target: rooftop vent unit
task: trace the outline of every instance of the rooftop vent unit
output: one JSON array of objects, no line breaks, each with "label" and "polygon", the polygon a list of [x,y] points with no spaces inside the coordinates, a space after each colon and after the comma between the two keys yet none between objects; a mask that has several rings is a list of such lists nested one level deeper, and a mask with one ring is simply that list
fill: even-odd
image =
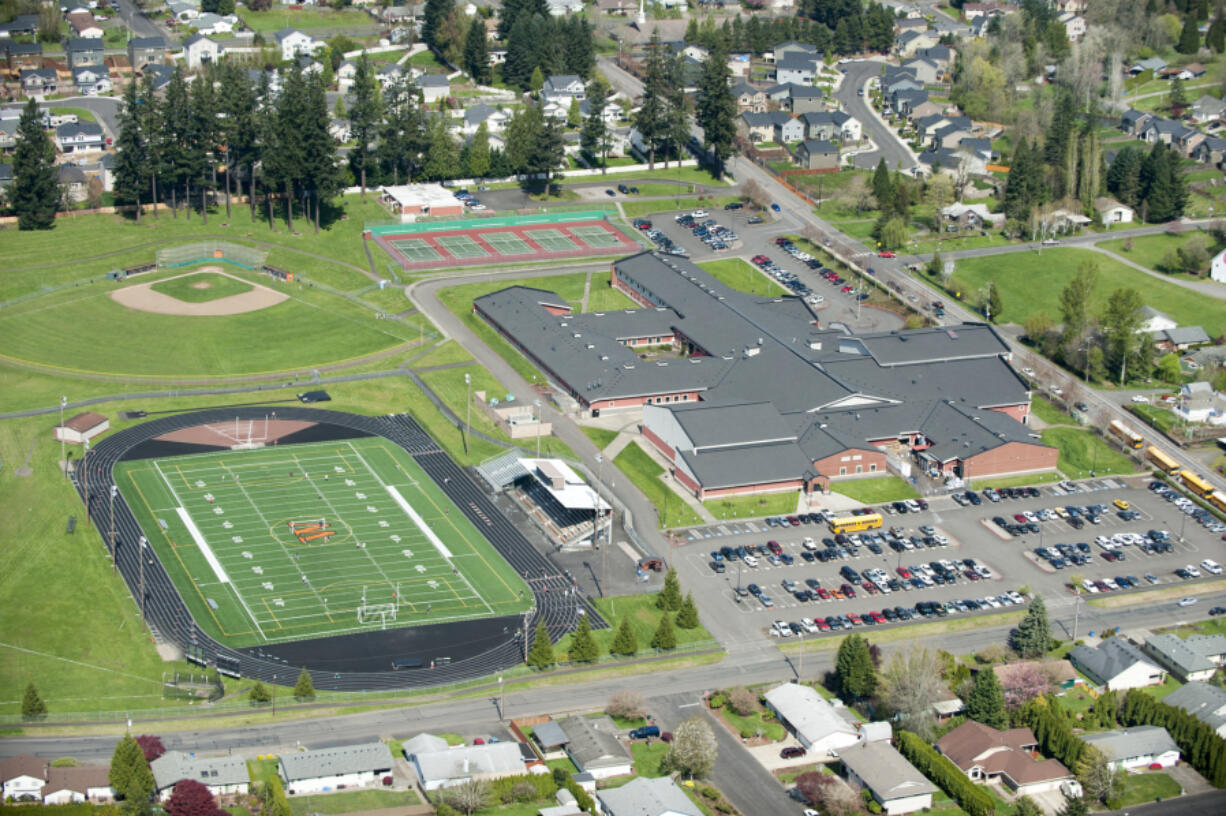
[{"label": "rooftop vent unit", "polygon": [[578,339],[582,337],[581,333],[576,332],[572,334],[573,338]]},{"label": "rooftop vent unit", "polygon": [[952,329],[946,329],[946,333],[948,337],[952,340],[958,339],[958,335],[956,331]]}]

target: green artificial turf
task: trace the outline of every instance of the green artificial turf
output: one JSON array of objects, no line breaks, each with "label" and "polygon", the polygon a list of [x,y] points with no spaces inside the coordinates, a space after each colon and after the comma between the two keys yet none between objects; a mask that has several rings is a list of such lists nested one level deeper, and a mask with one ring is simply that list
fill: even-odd
[{"label": "green artificial turf", "polygon": [[152,284],[151,288],[155,291],[186,302],[201,303],[244,293],[253,290],[253,285],[228,275],[206,272],[197,272],[171,278]]}]

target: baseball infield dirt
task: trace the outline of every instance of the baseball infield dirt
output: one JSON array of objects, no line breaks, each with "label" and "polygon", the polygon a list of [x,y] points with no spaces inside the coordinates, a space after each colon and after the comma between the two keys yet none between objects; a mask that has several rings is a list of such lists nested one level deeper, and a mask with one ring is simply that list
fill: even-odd
[{"label": "baseball infield dirt", "polygon": [[[110,297],[119,304],[136,310],[159,314],[181,316],[220,316],[240,314],[255,311],[276,305],[287,299],[288,295],[259,284],[252,284],[254,288],[247,292],[205,302],[193,303],[180,300],[153,290],[151,282],[122,288],[110,293]],[[223,275],[240,280],[237,276],[231,275],[218,266],[206,266],[184,273],[190,275],[206,272]]]}]

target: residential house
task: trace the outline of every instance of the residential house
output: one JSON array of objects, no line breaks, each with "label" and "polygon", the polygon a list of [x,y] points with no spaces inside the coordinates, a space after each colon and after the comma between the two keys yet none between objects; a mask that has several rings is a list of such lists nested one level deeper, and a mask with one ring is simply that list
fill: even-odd
[{"label": "residential house", "polygon": [[766,102],[775,102],[795,114],[799,114],[819,110],[823,108],[824,91],[820,87],[801,85],[793,83],[780,83],[763,91]]},{"label": "residential house", "polygon": [[799,56],[814,61],[821,60],[822,53],[812,44],[795,41],[788,41],[774,47],[769,56],[777,64],[789,56]]},{"label": "residential house", "polygon": [[701,811],[669,776],[655,778],[639,777],[622,786],[598,790],[596,796],[601,804],[601,812],[607,816],[700,816]]},{"label": "residential house", "polygon": [[21,14],[15,16],[13,20],[0,25],[0,38],[10,38],[16,36],[33,36],[37,34],[39,27],[39,14]]},{"label": "residential house", "polygon": [[1167,68],[1167,62],[1159,57],[1150,57],[1152,58],[1143,59],[1128,68],[1130,75],[1134,77],[1139,75],[1144,72],[1149,71],[1156,75]]},{"label": "residential house", "polygon": [[465,110],[463,121],[462,132],[469,134],[475,133],[481,124],[485,123],[490,133],[501,133],[509,120],[508,114],[502,110],[483,103],[478,103]]},{"label": "residential house", "polygon": [[1138,333],[1144,332],[1151,333],[1163,330],[1175,329],[1178,325],[1175,320],[1151,307],[1147,305],[1141,308],[1140,314],[1144,321],[1138,330]]},{"label": "residential house", "polygon": [[883,94],[884,98],[891,99],[899,93],[905,91],[921,91],[925,90],[923,84],[914,76],[909,73],[905,74],[900,74],[890,78],[884,79],[882,83]]},{"label": "residential house", "polygon": [[796,149],[796,158],[803,168],[808,169],[837,170],[839,165],[839,153],[834,144],[826,140],[804,140]]},{"label": "residential house", "polygon": [[196,33],[186,38],[183,44],[186,63],[189,70],[195,70],[208,63],[214,63],[222,56],[223,50],[219,43],[200,34]]},{"label": "residential house", "polygon": [[38,99],[55,94],[58,90],[58,74],[54,68],[41,68],[37,69],[23,69],[20,73],[20,80],[23,96],[32,97]]},{"label": "residential house", "polygon": [[109,781],[109,765],[83,765],[72,767],[48,767],[47,781],[41,790],[43,805],[57,805],[78,802],[104,803],[111,801],[116,797]]},{"label": "residential house", "polygon": [[438,73],[425,73],[413,80],[414,84],[422,91],[424,101],[430,103],[446,98],[450,93],[449,79],[446,75]]},{"label": "residential house", "polygon": [[55,140],[57,148],[64,154],[79,153],[92,150],[101,150],[104,145],[104,137],[100,126],[92,122],[65,123],[57,127],[55,133]]},{"label": "residential house", "polygon": [[[1202,326],[1194,326],[1190,327],[1179,327],[1155,331],[1152,336],[1157,347],[1162,350],[1169,352],[1186,350],[1190,347],[1209,344],[1212,340]],[[1179,413],[1178,407],[1175,413]]]},{"label": "residential house", "polygon": [[902,58],[911,58],[921,49],[931,48],[939,43],[939,37],[934,32],[923,30],[910,30],[899,34],[895,40],[895,49]]},{"label": "residential house", "polygon": [[67,23],[72,34],[79,38],[101,38],[105,35],[103,29],[88,11],[76,11],[65,15],[64,19]]},{"label": "residential house", "polygon": [[1081,740],[1104,753],[1111,770],[1125,771],[1137,768],[1148,768],[1155,765],[1165,768],[1176,766],[1181,758],[1180,750],[1166,730],[1160,726],[1143,725],[1129,728],[1093,733],[1081,734]]},{"label": "residential house", "polygon": [[1133,108],[1129,108],[1121,115],[1121,129],[1127,134],[1139,137],[1149,120],[1153,118],[1153,114],[1139,111]]},{"label": "residential house", "polygon": [[548,100],[560,100],[568,105],[570,99],[575,98],[582,100],[585,96],[585,89],[582,79],[576,75],[552,75],[545,80],[541,90],[542,98]]},{"label": "residential house", "polygon": [[232,34],[235,26],[238,22],[237,15],[220,15],[213,13],[204,13],[199,15],[192,21],[191,25],[199,33],[207,35]]},{"label": "residential house", "polygon": [[[1181,682],[1198,681],[1208,681],[1217,669],[1217,665],[1176,635],[1167,634],[1153,636],[1146,639],[1142,650]],[[1212,393],[1212,388],[1206,381],[1183,385],[1180,396],[1185,399],[1195,393],[1204,392]],[[1200,387],[1195,390],[1189,386]]]},{"label": "residential house", "polygon": [[815,753],[835,751],[856,744],[860,738],[856,725],[841,713],[847,711],[837,700],[833,702],[827,701],[810,686],[793,683],[784,683],[766,692],[765,701],[768,708],[775,713],[780,723],[794,735],[803,747]]},{"label": "residential house", "polygon": [[166,7],[171,16],[180,22],[189,22],[199,16],[200,12],[200,3],[187,2],[187,0],[167,0]]},{"label": "residential house", "polygon": [[345,94],[350,91],[356,77],[357,63],[352,60],[343,60],[334,72],[334,76],[340,93]]},{"label": "residential house", "polygon": [[1199,682],[1190,682],[1163,698],[1165,704],[1183,709],[1214,730],[1218,736],[1226,738],[1226,689]]},{"label": "residential house", "polygon": [[569,741],[565,733],[556,721],[550,720],[533,726],[532,741],[536,743],[545,759],[557,759],[565,757],[565,747]]},{"label": "residential house", "polygon": [[1170,80],[1177,78],[1184,81],[1187,81],[1204,76],[1206,70],[1204,65],[1198,62],[1194,62],[1186,66],[1166,68],[1160,72],[1160,78]]},{"label": "residential house", "polygon": [[274,32],[274,39],[276,46],[280,51],[282,60],[287,62],[303,55],[312,57],[321,44],[311,36],[299,30],[288,27]]},{"label": "residential house", "polygon": [[806,131],[805,136],[810,139],[823,140],[839,139],[846,142],[859,141],[862,135],[860,122],[843,111],[805,113],[801,118],[805,125]]},{"label": "residential house", "polygon": [[[509,776],[517,776],[525,773],[525,765],[517,742],[499,742],[490,744],[450,746],[444,742],[443,746],[428,747],[420,744],[405,747],[406,757],[416,771],[424,789],[430,791],[462,784],[474,780],[491,780]],[[424,733],[418,737],[433,736]]]},{"label": "residential house", "polygon": [[749,141],[756,144],[773,140],[774,122],[772,115],[768,113],[757,113],[747,112],[741,114],[741,120],[744,125]]},{"label": "residential house", "polygon": [[583,8],[583,0],[547,0],[547,4],[551,15],[556,17],[580,13]]},{"label": "residential house", "polygon": [[1094,206],[1103,224],[1107,225],[1132,223],[1134,219],[1134,210],[1111,197],[1100,197],[1095,199]]},{"label": "residential house", "polygon": [[[173,75],[174,70],[171,66],[151,63],[146,65],[139,71],[142,81],[146,77],[150,78],[152,88],[156,91],[163,89],[170,81]],[[274,89],[274,93],[278,92]]]},{"label": "residential house", "polygon": [[104,46],[101,38],[76,38],[68,41],[65,49],[70,69],[85,66],[102,66],[104,62]]},{"label": "residential house", "polygon": [[785,145],[802,140],[805,136],[805,126],[801,119],[792,117],[783,111],[775,111],[767,115],[772,118],[772,126],[773,140],[780,145]]},{"label": "residential house", "polygon": [[1066,12],[1059,15],[1058,20],[1065,28],[1067,39],[1071,42],[1079,42],[1085,37],[1087,30],[1087,23],[1084,17],[1072,12]]},{"label": "residential house", "polygon": [[236,756],[205,757],[178,751],[167,751],[149,764],[155,780],[155,794],[164,802],[170,795],[176,783],[185,779],[192,779],[206,786],[213,795],[246,794],[249,789],[250,776],[244,759]]},{"label": "residential house", "polygon": [[1203,95],[1191,104],[1190,114],[1193,121],[1203,124],[1208,122],[1221,120],[1226,109],[1226,102],[1219,98],[1208,95]]},{"label": "residential house", "polygon": [[766,97],[764,91],[745,82],[740,82],[733,85],[732,91],[737,101],[738,112],[746,112],[765,113],[767,109]]},{"label": "residential house", "polygon": [[1003,221],[1005,217],[1003,213],[991,213],[986,204],[965,204],[961,202],[956,202],[941,209],[942,216],[949,222],[970,229],[981,229],[985,224],[992,225]]},{"label": "residential house", "polygon": [[1210,136],[1201,141],[1193,150],[1192,159],[1217,167],[1221,167],[1223,160],[1226,156],[1226,138]]},{"label": "residential house", "polygon": [[1031,755],[1037,751],[1037,740],[1030,728],[1017,728],[1001,731],[969,719],[936,741],[933,746],[972,780],[982,784],[997,780],[1019,796],[1058,790],[1063,783],[1075,783],[1073,776],[1066,767],[1054,759],[1036,760]]},{"label": "residential house", "polygon": [[[607,127],[612,128],[616,126],[622,115],[622,110],[620,106],[615,104],[607,104],[601,114],[601,119]],[[592,109],[587,99],[580,101],[580,114],[585,120],[591,116]]]},{"label": "residential house", "polygon": [[[1200,381],[1182,385],[1179,401],[1173,410],[1176,416],[1188,422],[1226,425],[1226,395],[1214,391],[1210,383]],[[1206,664],[1215,668],[1221,664],[1198,652],[1197,644],[1187,644],[1187,648],[1199,655],[1203,659],[1195,664],[1198,670],[1192,680],[1206,680],[1214,672],[1205,668]],[[1198,335],[1206,336],[1202,327],[1194,327]],[[1168,330],[1168,334],[1180,331],[1179,329]]]},{"label": "residential house", "polygon": [[279,760],[279,772],[285,782],[286,789],[290,794],[313,793],[340,787],[359,787],[371,784],[383,775],[392,773],[393,759],[387,746],[379,742],[368,743],[282,754]]},{"label": "residential house", "polygon": [[965,139],[973,138],[969,117],[948,117],[946,122],[932,131],[932,146],[938,148],[957,149]]},{"label": "residential house", "polygon": [[888,741],[865,742],[837,750],[837,756],[845,769],[848,780],[859,787],[867,790],[888,816],[896,816],[932,807],[932,796],[938,789],[901,755]]},{"label": "residential house", "polygon": [[778,84],[791,83],[802,85],[812,85],[818,72],[820,63],[817,59],[802,55],[789,53],[776,63],[776,80]]},{"label": "residential house", "polygon": [[34,69],[42,66],[43,47],[39,42],[16,42],[0,39],[0,55],[9,70],[15,73],[23,69]]},{"label": "residential house", "polygon": [[128,41],[127,50],[129,61],[133,69],[137,70],[148,63],[165,64],[166,60],[167,45],[165,39],[159,35],[152,37],[134,37]]},{"label": "residential house", "polygon": [[376,72],[376,79],[381,87],[385,87],[397,85],[403,83],[407,75],[405,69],[394,63],[388,63],[381,67]]},{"label": "residential house", "polygon": [[935,84],[942,73],[941,70],[935,63],[923,58],[916,58],[903,63],[902,67],[912,71],[917,81],[926,84]]},{"label": "residential house", "polygon": [[16,119],[4,119],[0,121],[0,151],[9,151],[14,149],[16,145],[16,132],[20,121]]},{"label": "residential house", "polygon": [[920,118],[940,113],[942,107],[934,102],[930,101],[929,94],[926,90],[917,90],[909,89],[894,93],[889,97],[892,109],[900,115],[910,119]]},{"label": "residential house", "polygon": [[73,69],[73,79],[77,92],[84,96],[92,96],[110,93],[113,85],[107,71],[92,66]]},{"label": "residential house", "polygon": [[619,730],[610,717],[603,716],[597,718],[571,717],[558,723],[567,737],[566,753],[579,770],[590,774],[596,779],[627,775],[633,772],[633,759],[628,749],[619,738]]},{"label": "residential house", "polygon": [[929,26],[928,21],[922,18],[907,17],[895,20],[895,33],[903,33],[913,31],[925,31]]},{"label": "residential house", "polygon": [[941,72],[946,73],[952,69],[956,56],[953,50],[949,47],[943,44],[939,44],[929,48],[917,49],[915,56],[931,62],[936,65]]},{"label": "residential house", "polygon": [[1120,637],[1110,637],[1094,647],[1082,644],[1070,651],[1068,658],[1076,668],[1097,685],[1106,687],[1111,690],[1123,690],[1163,684],[1167,673],[1145,656],[1135,645]]},{"label": "residential house", "polygon": [[2,799],[6,802],[41,801],[41,792],[48,779],[48,764],[40,758],[26,754],[0,759],[0,790],[3,794]]},{"label": "residential house", "polygon": [[1206,135],[1200,131],[1196,129],[1185,127],[1182,132],[1177,134],[1172,143],[1172,148],[1186,158],[1192,158],[1199,144],[1206,140]]},{"label": "residential house", "polygon": [[87,198],[88,190],[88,180],[82,168],[76,165],[65,164],[57,166],[57,181],[63,193],[64,200],[73,204],[82,202]]}]

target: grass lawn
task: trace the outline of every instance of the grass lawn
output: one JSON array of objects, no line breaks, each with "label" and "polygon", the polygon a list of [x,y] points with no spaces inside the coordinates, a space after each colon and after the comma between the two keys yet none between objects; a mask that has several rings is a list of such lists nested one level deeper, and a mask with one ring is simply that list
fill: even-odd
[{"label": "grass lawn", "polygon": [[613,430],[595,427],[581,426],[581,430],[598,448],[602,450],[612,443],[619,433]]},{"label": "grass lawn", "polygon": [[933,238],[917,241],[913,247],[907,247],[908,251],[919,254],[942,252],[949,252],[1007,245],[1014,242],[996,232],[990,232],[986,237],[977,233],[973,235],[965,235],[958,233],[946,233],[944,238]]},{"label": "grass lawn", "polygon": [[866,504],[876,504],[918,498],[919,494],[902,478],[891,475],[864,479],[832,481],[831,490]]},{"label": "grass lawn", "polygon": [[[622,619],[628,617],[636,636],[640,653],[649,652],[651,639],[664,613],[655,606],[655,594],[635,594],[637,595],[614,596],[595,600],[596,607],[610,624],[609,629],[593,630],[593,636],[600,648],[601,655],[607,655]],[[700,625],[697,629],[688,630],[675,627],[678,646],[707,641],[713,641],[709,632]],[[555,652],[561,660],[569,647],[571,635],[565,635],[555,646]]]},{"label": "grass lawn", "polygon": [[567,772],[573,774],[579,771],[572,761],[567,757],[562,757],[546,760],[545,765],[551,769],[560,768]]},{"label": "grass lawn", "polygon": [[728,258],[720,260],[708,261],[697,264],[718,280],[735,290],[765,297],[778,297],[788,294],[785,289],[742,258]]},{"label": "grass lawn", "polygon": [[413,361],[412,368],[417,369],[473,361],[473,359],[466,349],[454,340],[448,340],[443,343],[433,347],[422,356]]},{"label": "grass lawn", "polygon": [[252,290],[253,286],[247,282],[222,274],[202,272],[176,277],[153,284],[151,288],[155,291],[186,302],[200,303],[244,293]]},{"label": "grass lawn", "polygon": [[1132,460],[1112,447],[1090,431],[1066,427],[1046,428],[1041,434],[1041,442],[1059,448],[1058,469],[1068,478],[1084,478],[1093,469],[1098,475],[1129,474],[1136,472]]},{"label": "grass lawn", "polygon": [[630,201],[624,203],[622,208],[626,217],[631,218],[651,215],[657,213],[681,210],[705,209],[709,211],[721,209],[725,204],[741,200],[735,196],[717,196],[703,199],[693,198],[681,198],[680,200]]},{"label": "grass lawn", "polygon": [[757,518],[767,516],[795,514],[798,503],[798,496],[796,490],[787,492],[766,494],[754,496],[735,496],[719,499],[704,500],[704,506],[719,519]]},{"label": "grass lawn", "polygon": [[293,816],[305,816],[311,813],[330,814],[342,814],[379,809],[401,807],[420,804],[420,798],[413,790],[395,791],[375,789],[362,790],[288,797]]},{"label": "grass lawn", "polygon": [[279,761],[275,756],[268,755],[268,758],[259,758],[247,761],[248,772],[252,782],[265,784],[273,777],[278,775]]},{"label": "grass lawn", "polygon": [[1145,405],[1137,404],[1128,406],[1129,410],[1154,427],[1165,433],[1169,433],[1179,420],[1171,410],[1153,405]]},{"label": "grass lawn", "polygon": [[[1118,239],[1098,242],[1098,246],[1118,254],[1136,263],[1157,271],[1168,271],[1162,268],[1163,259],[1167,253],[1177,250],[1193,235],[1198,233],[1209,240],[1211,256],[1223,247],[1213,244],[1212,237],[1200,230],[1189,230],[1178,234],[1160,234],[1139,236],[1131,239]],[[1129,250],[1124,247],[1130,240],[1133,248]],[[1211,171],[1220,177],[1220,171]]]},{"label": "grass lawn", "polygon": [[1028,486],[1038,484],[1056,482],[1062,479],[1061,475],[1057,473],[1039,473],[1035,474],[1025,474],[999,479],[987,479],[979,481],[973,481],[970,486],[973,490],[985,487],[1003,488],[1010,487]]},{"label": "grass lawn", "polygon": [[1226,312],[1218,301],[1168,282],[1160,281],[1108,258],[1069,248],[1009,254],[1006,261],[994,256],[958,260],[951,290],[962,293],[963,299],[977,299],[989,280],[998,288],[1003,306],[1003,317],[1007,322],[1021,324],[1029,315],[1044,312],[1055,319],[1059,317],[1059,294],[1080,264],[1088,261],[1098,263],[1099,284],[1095,294],[1095,307],[1103,306],[1114,288],[1131,287],[1142,293],[1146,304],[1169,315],[1181,325],[1202,325],[1211,336],[1226,332]]},{"label": "grass lawn", "polygon": [[775,719],[766,719],[765,712],[759,710],[747,716],[741,716],[729,706],[725,706],[720,713],[742,737],[750,738],[755,737],[760,733],[773,741],[783,740],[786,736],[786,729]]},{"label": "grass lawn", "polygon": [[1073,424],[1072,418],[1054,405],[1045,397],[1035,395],[1031,401],[1031,412],[1045,423],[1049,425],[1069,425]]},{"label": "grass lawn", "polygon": [[634,764],[635,773],[640,776],[647,777],[654,777],[667,776],[666,772],[661,770],[660,765],[669,748],[667,744],[657,740],[649,744],[645,742],[635,741],[630,746]]},{"label": "grass lawn", "polygon": [[[700,167],[678,167],[674,165],[666,169],[658,159],[656,169],[625,172],[611,172],[596,178],[591,176],[575,177],[571,183],[590,183],[596,180],[603,181],[607,180],[620,183],[638,180],[652,180],[664,182],[668,181],[717,187],[727,185],[726,180],[717,180],[706,170]],[[647,195],[639,184],[641,194]]]},{"label": "grass lawn", "polygon": [[1119,795],[1108,800],[1108,807],[1117,810],[1124,807],[1133,806],[1161,799],[1168,799],[1179,796],[1182,791],[1181,785],[1166,772],[1150,772],[1137,774],[1124,774],[1124,790]]},{"label": "grass lawn", "polygon": [[1158,685],[1142,687],[1140,690],[1144,693],[1155,698],[1157,700],[1161,700],[1174,691],[1182,687],[1182,683],[1172,676],[1168,675],[1162,684]]},{"label": "grass lawn", "polygon": [[235,12],[247,27],[256,32],[265,34],[289,27],[298,29],[333,28],[356,26],[377,26],[379,22],[370,15],[357,9],[336,10],[325,8],[308,8],[290,9],[282,6],[274,10],[258,12],[239,6]]},{"label": "grass lawn", "polygon": [[[475,392],[484,391],[486,400],[497,398],[501,404],[506,393],[506,388],[481,366],[466,366],[459,369],[444,369],[420,373],[422,379],[463,422],[471,415],[472,428],[508,442],[510,440],[481,409]],[[464,380],[466,376],[470,379],[473,404],[471,414],[466,409],[466,394],[470,391]]]},{"label": "grass lawn", "polygon": [[53,103],[50,107],[52,113],[58,115],[75,114],[81,122],[97,122],[96,118],[92,111],[82,108],[58,105]]},{"label": "grass lawn", "polygon": [[[701,519],[682,498],[678,496],[658,478],[665,472],[663,468],[635,443],[631,443],[614,458],[614,463],[656,507],[659,526],[666,528],[689,526],[701,523]],[[649,520],[640,519],[641,522],[649,523]]]}]

